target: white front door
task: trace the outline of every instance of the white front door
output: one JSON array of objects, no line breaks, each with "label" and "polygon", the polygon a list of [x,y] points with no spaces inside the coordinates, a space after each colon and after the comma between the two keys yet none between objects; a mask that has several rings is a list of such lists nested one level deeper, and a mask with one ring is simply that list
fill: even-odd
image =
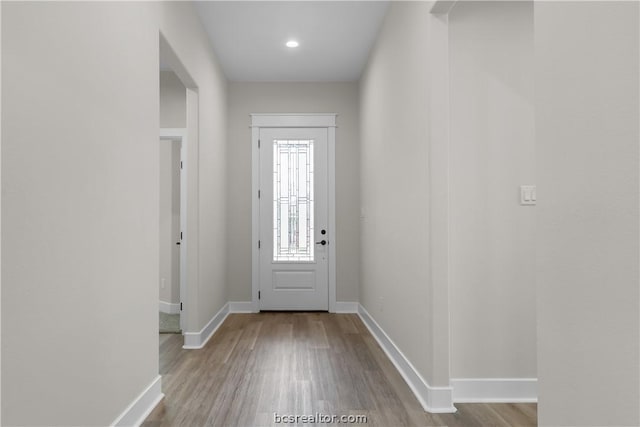
[{"label": "white front door", "polygon": [[329,310],[328,279],[328,250],[329,240],[327,198],[328,168],[328,130],[324,128],[261,128],[259,138],[260,191],[259,208],[259,231],[260,247],[259,251],[260,291],[259,310]]}]

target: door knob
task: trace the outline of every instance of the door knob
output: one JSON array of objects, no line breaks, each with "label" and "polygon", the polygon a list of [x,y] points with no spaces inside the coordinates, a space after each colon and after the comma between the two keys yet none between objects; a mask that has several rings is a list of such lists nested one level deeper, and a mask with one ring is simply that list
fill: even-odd
[{"label": "door knob", "polygon": [[328,243],[326,240],[321,240],[320,242],[316,242],[316,244],[319,244],[324,246],[325,245]]}]

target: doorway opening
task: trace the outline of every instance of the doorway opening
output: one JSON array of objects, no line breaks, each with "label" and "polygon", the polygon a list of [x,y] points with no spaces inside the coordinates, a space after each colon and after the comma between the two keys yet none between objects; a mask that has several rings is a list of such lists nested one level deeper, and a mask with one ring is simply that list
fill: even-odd
[{"label": "doorway opening", "polygon": [[290,114],[284,115],[252,114],[252,159],[254,198],[252,210],[254,249],[252,259],[253,311],[289,310],[302,311],[335,311],[336,300],[335,221],[335,114]]},{"label": "doorway opening", "polygon": [[184,330],[183,299],[186,294],[186,179],[185,171],[186,165],[186,157],[184,153],[186,146],[186,131],[182,129],[164,129],[160,131],[160,195],[159,199],[160,219],[160,250],[159,333],[180,333]]},{"label": "doorway opening", "polygon": [[159,332],[181,333],[186,338],[193,330],[197,305],[198,235],[197,209],[198,201],[197,191],[198,125],[198,87],[161,32],[159,38],[159,180],[159,284],[159,319],[166,321],[158,326]]}]

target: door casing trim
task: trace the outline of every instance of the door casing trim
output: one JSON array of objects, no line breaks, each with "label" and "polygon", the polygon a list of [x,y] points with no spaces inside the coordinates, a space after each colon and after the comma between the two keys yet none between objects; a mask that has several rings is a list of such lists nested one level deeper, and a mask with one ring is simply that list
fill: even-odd
[{"label": "door casing trim", "polygon": [[336,313],[336,231],[335,204],[335,157],[336,123],[337,113],[309,113],[265,114],[255,113],[250,115],[252,132],[252,198],[252,312],[260,312],[258,294],[260,287],[258,239],[259,241],[259,201],[258,197],[259,183],[259,157],[258,142],[261,128],[327,128],[328,160],[327,170],[328,174],[327,189],[328,229],[328,239],[330,243],[328,247],[328,284],[329,312]]}]

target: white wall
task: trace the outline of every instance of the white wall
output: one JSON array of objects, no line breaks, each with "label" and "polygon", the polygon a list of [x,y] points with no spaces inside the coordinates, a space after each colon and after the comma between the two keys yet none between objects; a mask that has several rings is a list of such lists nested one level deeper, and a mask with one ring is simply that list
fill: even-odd
[{"label": "white wall", "polygon": [[635,2],[535,2],[536,96],[535,106],[538,191],[537,249],[539,425],[597,425],[640,426],[639,277],[639,113],[639,4]]},{"label": "white wall", "polygon": [[[2,101],[2,56],[0,53],[0,153],[1,153],[2,141]],[[1,318],[2,320],[1,311],[2,305],[1,301],[2,287],[2,280],[1,267],[2,263],[1,250],[1,244],[0,247],[0,349],[2,348],[2,326]],[[1,53],[2,39],[2,2],[0,2],[0,51]],[[0,387],[0,425],[2,422],[2,392],[1,394],[2,387]],[[2,352],[0,351],[0,384],[2,384],[1,374],[2,358]],[[1,214],[2,210],[1,208],[2,204],[1,197],[0,198],[0,240],[1,238]],[[1,154],[0,155],[0,188],[1,186]]]},{"label": "white wall", "polygon": [[110,425],[158,375],[157,303],[158,299],[159,114],[159,30],[164,34],[197,84],[202,119],[198,133],[199,171],[194,209],[198,227],[199,254],[189,327],[198,331],[226,302],[225,269],[225,208],[219,201],[226,198],[226,83],[191,5],[182,3],[2,3],[2,46],[2,220],[2,265],[3,303],[2,308],[2,425]]},{"label": "white wall", "polygon": [[251,144],[250,113],[338,113],[336,136],[336,165],[337,297],[337,301],[357,301],[359,281],[359,165],[358,86],[356,82],[346,83],[229,83],[228,163],[234,166],[227,169],[230,188],[226,202],[229,228],[227,243],[229,301],[251,301]]},{"label": "white wall", "polygon": [[533,2],[459,2],[449,15],[450,79],[450,290],[451,312],[451,377],[456,378],[530,378],[536,376],[535,220],[535,206],[520,206],[519,188],[520,184],[535,184],[533,85],[534,79]]},{"label": "white wall", "polygon": [[109,425],[158,374],[157,300],[158,266],[158,43],[157,8],[150,3],[3,3],[2,78],[2,140],[2,242],[3,324],[2,369],[2,425]]},{"label": "white wall", "polygon": [[362,207],[361,232],[361,278],[360,301],[427,381],[434,377],[430,357],[431,352],[429,258],[429,236],[428,99],[428,61],[425,47],[428,36],[429,4],[422,2],[393,2],[390,7],[360,83],[361,145],[361,203]]},{"label": "white wall", "polygon": [[186,89],[184,85],[173,71],[169,70],[160,70],[160,127],[165,128],[186,128]]}]

